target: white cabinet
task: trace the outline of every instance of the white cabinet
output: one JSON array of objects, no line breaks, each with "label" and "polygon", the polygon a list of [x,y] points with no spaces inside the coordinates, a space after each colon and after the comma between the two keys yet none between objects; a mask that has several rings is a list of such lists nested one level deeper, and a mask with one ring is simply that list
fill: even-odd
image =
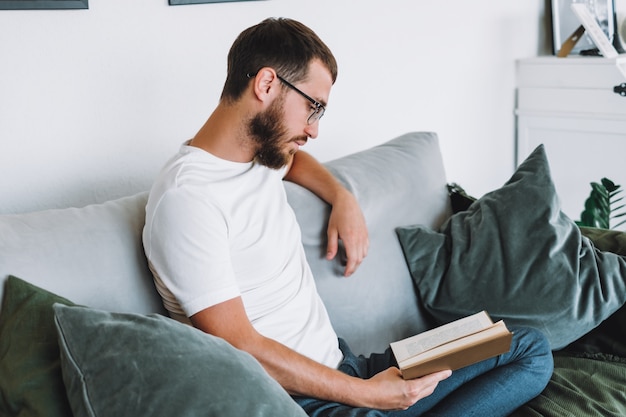
[{"label": "white cabinet", "polygon": [[[626,55],[622,55],[615,60],[596,57],[539,57],[517,61],[517,100],[516,109],[517,131],[516,161],[519,165],[535,147],[544,143],[549,160],[553,179],[562,204],[562,209],[569,217],[578,220],[590,190],[589,183],[607,177],[622,186],[626,198]],[[618,94],[622,87],[625,95]]]}]

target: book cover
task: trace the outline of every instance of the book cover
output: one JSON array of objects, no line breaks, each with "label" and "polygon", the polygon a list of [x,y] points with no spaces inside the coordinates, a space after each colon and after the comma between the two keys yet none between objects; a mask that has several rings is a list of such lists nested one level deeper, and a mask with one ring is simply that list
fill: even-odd
[{"label": "book cover", "polygon": [[512,333],[508,329],[503,321],[493,322],[487,312],[483,311],[473,315],[463,318],[397,342],[391,343],[391,347],[404,379],[412,379],[446,369],[455,370],[509,351],[512,337]]}]

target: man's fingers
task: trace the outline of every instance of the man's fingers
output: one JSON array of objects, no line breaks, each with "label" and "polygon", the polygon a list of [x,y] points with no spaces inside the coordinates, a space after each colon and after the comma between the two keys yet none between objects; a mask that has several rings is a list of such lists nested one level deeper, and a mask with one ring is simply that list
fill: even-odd
[{"label": "man's fingers", "polygon": [[346,268],[344,274],[347,277],[353,274],[360,265],[367,255],[368,245],[368,238],[356,245],[346,245],[347,254],[347,261]]},{"label": "man's fingers", "polygon": [[329,229],[328,236],[328,241],[327,248],[326,259],[331,260],[337,255],[338,249],[338,234],[335,230],[331,231]]}]

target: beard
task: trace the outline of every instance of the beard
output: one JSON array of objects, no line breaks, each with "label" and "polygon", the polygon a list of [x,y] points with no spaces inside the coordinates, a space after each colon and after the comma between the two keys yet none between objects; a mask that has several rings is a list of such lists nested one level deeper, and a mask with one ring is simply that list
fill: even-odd
[{"label": "beard", "polygon": [[286,145],[297,140],[307,141],[308,137],[304,136],[288,138],[287,130],[282,122],[284,98],[282,97],[273,102],[268,109],[252,117],[248,124],[248,133],[256,146],[255,156],[255,160],[261,164],[272,169],[279,169],[288,164],[292,156],[297,150],[285,150]]}]

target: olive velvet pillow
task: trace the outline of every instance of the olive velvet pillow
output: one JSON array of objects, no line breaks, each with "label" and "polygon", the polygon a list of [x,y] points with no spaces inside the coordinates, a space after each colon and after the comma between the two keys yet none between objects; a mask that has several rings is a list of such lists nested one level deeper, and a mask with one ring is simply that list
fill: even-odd
[{"label": "olive velvet pillow", "polygon": [[55,303],[74,305],[68,300],[13,276],[9,276],[5,283],[4,297],[0,314],[0,416],[57,417],[68,417],[71,413],[62,378],[59,350],[52,306]]},{"label": "olive velvet pillow", "polygon": [[453,215],[436,231],[419,225],[399,228],[397,232],[420,298],[428,312],[439,322],[443,323],[485,309],[496,319],[504,319],[508,325],[530,326],[544,331],[553,349],[562,348],[590,331],[623,305],[626,300],[626,258],[597,249],[589,239],[583,236],[574,222],[561,212],[544,147],[539,145],[504,186],[483,196],[465,210]]},{"label": "olive velvet pillow", "polygon": [[82,307],[70,307],[55,303],[54,308],[60,348],[63,377],[74,416],[127,417],[143,416],[184,417],[206,416],[227,417],[269,417],[282,416],[307,417],[304,412],[276,381],[271,378],[251,355],[236,349],[223,340],[160,315],[146,315],[111,313]]}]

